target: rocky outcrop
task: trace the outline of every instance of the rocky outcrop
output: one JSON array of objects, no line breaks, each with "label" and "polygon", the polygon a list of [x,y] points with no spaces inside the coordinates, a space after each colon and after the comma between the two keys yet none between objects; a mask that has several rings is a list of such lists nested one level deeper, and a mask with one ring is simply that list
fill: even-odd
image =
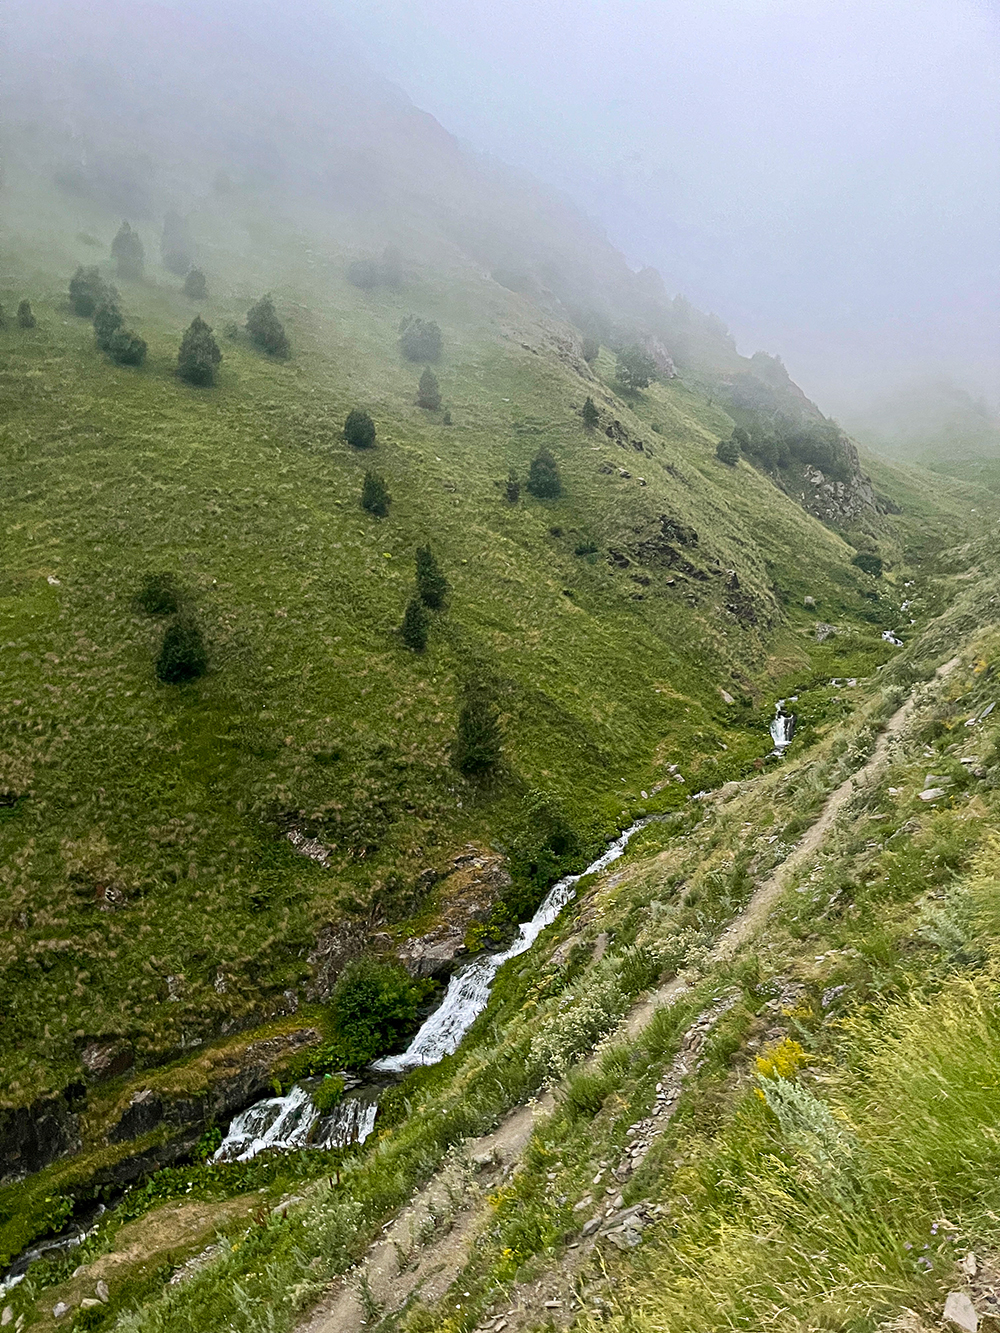
[{"label": "rocky outcrop", "polygon": [[877,518],[882,511],[871,480],[861,469],[859,457],[853,445],[845,439],[842,443],[849,466],[849,476],[846,481],[829,478],[818,468],[810,464],[805,465],[802,472],[803,484],[800,495],[800,502],[806,510],[825,522],[839,525]]},{"label": "rocky outcrop", "polygon": [[453,860],[450,872],[440,881],[436,893],[439,904],[439,917],[430,929],[397,945],[396,954],[412,976],[423,978],[446,976],[459,958],[468,952],[466,941],[470,928],[487,922],[512,882],[503,857],[470,844],[465,851]]},{"label": "rocky outcrop", "polygon": [[0,1184],[23,1178],[80,1149],[81,1143],[79,1116],[72,1106],[72,1097],[61,1096],[40,1099],[29,1106],[0,1109]]}]

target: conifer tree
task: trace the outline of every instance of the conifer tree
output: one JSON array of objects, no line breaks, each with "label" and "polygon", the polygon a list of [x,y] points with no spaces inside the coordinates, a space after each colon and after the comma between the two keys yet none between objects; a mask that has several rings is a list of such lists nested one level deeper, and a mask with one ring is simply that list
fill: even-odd
[{"label": "conifer tree", "polygon": [[35,327],[37,322],[33,312],[29,301],[25,299],[20,302],[17,311],[17,321],[20,328],[25,329],[30,329]]},{"label": "conifer tree", "polygon": [[482,679],[473,679],[466,683],[463,692],[463,701],[459,714],[456,738],[453,749],[453,762],[460,771],[470,777],[484,777],[494,772],[499,765],[502,751],[502,736],[498,712],[492,690]]},{"label": "conifer tree", "polygon": [[137,280],[142,278],[144,267],[144,249],[140,238],[127,221],[123,221],[111,245],[111,253],[116,262],[118,275],[124,279]]},{"label": "conifer tree", "polygon": [[123,328],[118,328],[112,334],[108,341],[106,350],[115,362],[122,365],[138,366],[142,364],[147,352],[147,343],[142,337],[133,331]]},{"label": "conifer tree", "polygon": [[600,348],[598,341],[592,337],[584,337],[582,344],[582,354],[584,359],[587,363],[591,363],[597,358]]},{"label": "conifer tree", "polygon": [[532,460],[530,467],[527,488],[529,492],[539,498],[556,498],[562,493],[562,485],[556,460],[549,450],[542,448]]},{"label": "conifer tree", "polygon": [[599,412],[594,402],[592,397],[588,395],[585,399],[581,413],[584,424],[589,430],[598,425],[600,418]]},{"label": "conifer tree", "polygon": [[617,355],[616,378],[621,387],[631,390],[645,389],[656,375],[656,362],[639,345],[631,345],[622,349]]},{"label": "conifer tree", "polygon": [[419,382],[417,404],[427,410],[435,411],[441,407],[441,396],[437,377],[428,365],[423,372]]},{"label": "conifer tree", "polygon": [[279,358],[287,358],[290,354],[290,344],[284,329],[277,317],[270,294],[266,294],[247,312],[246,330],[254,344],[270,355]]},{"label": "conifer tree", "polygon": [[356,408],[351,410],[346,419],[343,433],[347,442],[354,448],[369,448],[374,446],[376,437],[375,423],[369,413],[362,409]]},{"label": "conifer tree", "polygon": [[207,281],[204,273],[200,268],[193,267],[187,272],[184,283],[184,294],[192,300],[203,300],[207,298]]},{"label": "conifer tree", "polygon": [[368,469],[364,477],[361,496],[361,506],[376,517],[383,518],[388,515],[391,499],[384,477],[380,474]]},{"label": "conifer tree", "polygon": [[96,266],[86,268],[79,266],[69,284],[70,300],[75,312],[82,317],[91,317],[105,294],[105,284]]},{"label": "conifer tree", "polygon": [[112,337],[122,327],[124,318],[116,299],[116,294],[108,289],[94,312],[93,323],[97,345],[103,350],[109,351]]},{"label": "conifer tree", "polygon": [[504,484],[505,496],[508,502],[512,504],[516,504],[520,497],[521,483],[515,470],[511,469]]},{"label": "conifer tree", "polygon": [[7,318],[2,306],[0,304],[0,330],[6,329],[7,325]]},{"label": "conifer tree", "polygon": [[410,313],[400,323],[400,346],[404,356],[409,360],[429,362],[436,361],[440,358],[442,347],[442,337],[440,328],[435,321],[426,321]]},{"label": "conifer tree", "polygon": [[730,466],[734,466],[738,463],[740,455],[740,446],[735,438],[719,440],[716,450],[716,455],[721,462]]},{"label": "conifer tree", "polygon": [[211,327],[197,314],[183,336],[178,355],[178,375],[193,386],[211,386],[214,382],[216,369],[222,358],[222,354],[214,337]]},{"label": "conifer tree", "polygon": [[444,602],[449,585],[429,545],[416,548],[416,577],[417,591],[422,602],[433,609],[440,609]]},{"label": "conifer tree", "polygon": [[407,647],[416,652],[423,652],[427,642],[430,619],[423,603],[419,597],[412,597],[407,604],[401,629],[401,636]]},{"label": "conifer tree", "polygon": [[167,628],[156,664],[156,673],[159,679],[165,683],[180,684],[196,679],[204,674],[208,666],[208,659],[203,637],[197,623],[189,615],[179,615]]}]

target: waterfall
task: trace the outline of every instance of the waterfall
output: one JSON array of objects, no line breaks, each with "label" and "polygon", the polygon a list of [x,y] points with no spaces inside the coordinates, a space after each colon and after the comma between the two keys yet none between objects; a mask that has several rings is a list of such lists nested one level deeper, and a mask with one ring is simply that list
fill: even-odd
[{"label": "waterfall", "polygon": [[377,1060],[372,1066],[374,1070],[399,1073],[420,1065],[429,1065],[454,1052],[471,1025],[487,1006],[493,981],[498,971],[507,961],[527,951],[544,928],[551,924],[574,895],[577,882],[585,875],[600,872],[622,855],[631,837],[650,821],[644,817],[626,830],[590,865],[579,875],[565,876],[551,888],[531,920],[520,925],[517,937],[507,950],[500,953],[484,954],[465,966],[452,977],[442,1003],[427,1019],[404,1052]]},{"label": "waterfall", "polygon": [[313,1146],[330,1148],[366,1140],[374,1125],[377,1103],[361,1097],[347,1097],[337,1105],[329,1115],[322,1116],[313,1103],[309,1089],[296,1083],[285,1096],[269,1098],[255,1103],[234,1118],[221,1145],[213,1156],[213,1161],[247,1161],[268,1149],[289,1150]]},{"label": "waterfall", "polygon": [[790,744],[794,734],[796,722],[796,716],[785,710],[785,700],[781,699],[776,705],[775,716],[770,725],[770,732],[775,748],[775,753],[780,753]]},{"label": "waterfall", "polygon": [[881,638],[886,642],[896,647],[902,647],[903,643],[892,631],[887,630],[882,633]]}]

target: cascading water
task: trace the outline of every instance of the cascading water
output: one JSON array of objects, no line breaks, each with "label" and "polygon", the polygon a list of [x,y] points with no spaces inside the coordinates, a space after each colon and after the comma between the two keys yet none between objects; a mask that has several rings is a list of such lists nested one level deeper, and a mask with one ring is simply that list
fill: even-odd
[{"label": "cascading water", "polygon": [[896,647],[903,647],[903,641],[896,636],[891,630],[884,630],[881,637],[884,641]]},{"label": "cascading water", "polygon": [[796,715],[786,711],[785,702],[783,698],[776,703],[775,716],[770,725],[770,732],[775,748],[775,753],[780,753],[790,744],[794,734],[796,722]]},{"label": "cascading water", "polygon": [[330,1148],[364,1141],[373,1129],[378,1103],[360,1096],[344,1098],[328,1115],[322,1115],[315,1106],[308,1088],[296,1083],[285,1096],[266,1099],[252,1105],[234,1118],[222,1143],[213,1156],[213,1161],[247,1161],[267,1150],[291,1150],[310,1146]]},{"label": "cascading water", "polygon": [[487,1005],[493,981],[499,969],[509,960],[527,951],[544,928],[553,922],[574,895],[577,882],[585,875],[600,872],[622,855],[631,837],[650,821],[644,817],[626,830],[580,875],[566,876],[553,885],[531,920],[520,925],[517,937],[506,951],[480,956],[453,976],[441,1004],[427,1019],[404,1052],[378,1060],[371,1067],[378,1071],[401,1073],[417,1066],[433,1064],[456,1050],[465,1034]]}]

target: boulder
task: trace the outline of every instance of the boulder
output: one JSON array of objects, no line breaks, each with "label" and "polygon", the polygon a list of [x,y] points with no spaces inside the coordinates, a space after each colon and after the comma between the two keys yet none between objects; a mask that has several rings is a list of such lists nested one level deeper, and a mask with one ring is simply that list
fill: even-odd
[{"label": "boulder", "polygon": [[953,1291],[947,1294],[943,1314],[944,1320],[955,1325],[968,1333],[977,1333],[979,1321],[977,1312],[969,1296],[963,1292]]}]

